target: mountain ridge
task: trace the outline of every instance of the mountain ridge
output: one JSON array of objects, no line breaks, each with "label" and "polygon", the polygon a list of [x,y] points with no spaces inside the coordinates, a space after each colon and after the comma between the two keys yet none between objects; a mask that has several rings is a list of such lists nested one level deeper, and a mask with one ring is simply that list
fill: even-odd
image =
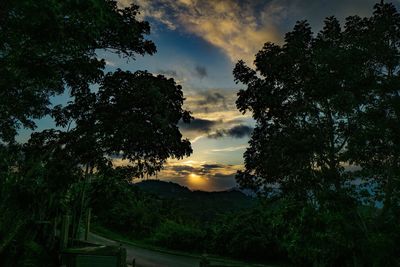
[{"label": "mountain ridge", "polygon": [[225,214],[250,208],[254,206],[256,202],[255,198],[247,195],[236,188],[228,189],[230,190],[208,192],[199,190],[192,190],[176,183],[152,179],[142,181],[135,184],[138,188],[147,193],[149,193],[161,198],[175,202],[183,211],[204,221],[209,221],[217,217],[218,214]]}]

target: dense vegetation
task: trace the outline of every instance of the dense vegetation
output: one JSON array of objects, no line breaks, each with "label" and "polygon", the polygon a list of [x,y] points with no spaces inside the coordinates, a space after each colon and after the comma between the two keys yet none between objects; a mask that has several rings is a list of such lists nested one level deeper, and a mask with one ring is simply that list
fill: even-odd
[{"label": "dense vegetation", "polygon": [[[375,5],[373,15],[367,18],[347,17],[343,28],[335,17],[326,18],[322,31],[314,35],[307,21],[298,22],[281,45],[267,43],[256,56],[253,69],[240,60],[234,70],[235,79],[247,87],[238,93],[237,107],[242,112],[251,112],[257,124],[244,157],[246,167],[236,175],[240,185],[259,194],[256,202],[236,191],[216,193],[193,192],[172,184],[172,192],[150,184],[132,185],[132,177],[140,178],[158,172],[169,157],[181,158],[191,153],[190,143],[179,133],[178,122],[191,122],[190,113],[182,108],[184,99],[182,89],[174,80],[141,71],[133,73],[120,70],[105,74],[105,60],[98,58],[97,51],[107,51],[133,60],[136,55],[156,53],[155,45],[143,37],[150,31],[148,23],[137,21],[138,7],[119,8],[115,0],[93,0],[87,1],[17,0],[0,2],[0,169],[0,266],[58,266],[59,245],[57,237],[61,215],[69,214],[73,220],[71,239],[79,237],[79,227],[88,208],[92,208],[95,222],[136,239],[171,248],[268,261],[273,260],[287,260],[297,266],[400,266],[400,159],[400,15],[393,4],[382,3]],[[51,116],[57,127],[41,132],[34,132],[26,143],[20,145],[15,139],[20,128],[35,129],[35,119]],[[67,94],[70,101],[64,106],[51,106],[50,97],[61,94]],[[124,167],[112,166],[115,159],[125,159],[129,164]]]},{"label": "dense vegetation", "polygon": [[94,224],[114,231],[134,240],[171,249],[201,253],[216,254],[245,259],[274,260],[282,259],[282,254],[274,245],[270,238],[272,234],[266,225],[253,225],[249,222],[252,218],[267,219],[269,215],[265,212],[259,213],[263,210],[256,199],[236,190],[217,192],[190,191],[188,188],[169,182],[149,180],[134,184],[110,178],[100,177],[92,181],[90,193],[93,197],[91,205],[93,208]]},{"label": "dense vegetation", "polygon": [[[367,18],[353,16],[346,18],[343,29],[335,17],[326,18],[323,28],[318,34],[313,34],[307,21],[299,21],[292,31],[286,34],[283,45],[266,43],[256,56],[253,70],[241,61],[237,63],[234,72],[236,81],[245,84],[247,88],[238,93],[237,108],[243,112],[250,111],[257,124],[245,153],[245,169],[238,173],[237,180],[242,186],[254,189],[261,195],[266,195],[271,205],[278,205],[277,218],[272,217],[273,232],[278,233],[277,241],[296,265],[337,266],[399,266],[400,249],[395,244],[399,242],[400,198],[400,93],[399,89],[400,59],[400,15],[394,5],[382,2],[375,5],[373,15]],[[379,202],[384,206],[378,209]]]},{"label": "dense vegetation", "polygon": [[[87,187],[93,175],[118,175],[122,177],[140,177],[153,174],[161,169],[166,160],[171,157],[182,158],[192,152],[189,140],[183,139],[178,127],[178,121],[190,122],[190,113],[182,108],[184,99],[181,86],[161,75],[156,76],[144,71],[131,72],[125,71],[105,72],[106,61],[98,56],[99,51],[114,53],[129,60],[134,60],[136,55],[154,54],[156,50],[154,43],[143,37],[150,32],[149,23],[136,20],[139,6],[120,8],[115,0],[98,0],[88,1],[16,0],[18,1],[0,1],[0,127],[0,266],[57,266],[59,247],[56,237],[61,225],[61,216],[69,214],[72,218],[72,238],[79,237],[79,226],[86,215],[87,205]],[[35,131],[26,143],[18,144],[15,139],[21,126],[32,130],[36,128],[35,119],[52,116],[56,127],[41,132]],[[49,98],[63,94],[69,101],[64,105],[53,106]],[[116,158],[126,160],[128,166],[115,168],[112,161]]]},{"label": "dense vegetation", "polygon": [[[343,28],[335,17],[326,18],[322,31],[315,35],[306,21],[299,21],[292,31],[286,34],[283,46],[268,42],[256,56],[254,70],[241,61],[236,66],[234,72],[236,81],[244,84],[248,87],[238,93],[237,108],[243,112],[251,112],[257,124],[250,141],[250,146],[245,155],[245,169],[238,173],[237,180],[242,187],[252,189],[258,193],[261,202],[255,208],[225,216],[210,228],[195,225],[191,232],[182,221],[180,225],[170,219],[157,228],[161,233],[154,233],[162,245],[178,248],[211,250],[216,253],[234,256],[267,259],[286,258],[297,266],[399,266],[400,249],[396,245],[400,240],[400,196],[399,192],[400,170],[400,93],[399,89],[400,59],[400,15],[393,4],[380,3],[375,5],[373,14],[370,18],[348,17]],[[188,246],[188,239],[198,240],[205,235],[206,245]]]}]

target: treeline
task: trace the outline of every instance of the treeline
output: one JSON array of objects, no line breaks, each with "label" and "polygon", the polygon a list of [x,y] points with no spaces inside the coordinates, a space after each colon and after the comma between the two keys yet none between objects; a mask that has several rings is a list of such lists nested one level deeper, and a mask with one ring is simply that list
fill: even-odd
[{"label": "treeline", "polygon": [[[199,196],[193,196],[182,200],[180,192],[176,192],[176,196],[164,197],[160,194],[151,194],[137,186],[126,181],[109,177],[98,176],[92,182],[90,188],[90,205],[92,209],[94,227],[101,226],[100,233],[102,228],[111,230],[126,238],[157,246],[176,250],[227,256],[246,260],[273,261],[288,259],[283,251],[279,250],[272,233],[272,229],[267,225],[271,211],[258,204],[258,200],[245,196],[239,192],[225,192],[232,195],[229,199],[231,207],[212,214],[209,209],[225,207],[225,203],[220,203],[221,198],[213,196],[214,201],[208,200],[205,192],[198,202],[186,203]],[[201,198],[205,202],[210,201],[209,207],[202,205]],[[250,223],[255,219],[261,223],[257,224]],[[154,182],[153,185],[161,184],[164,182]],[[188,194],[185,190],[183,194]]]},{"label": "treeline", "polygon": [[[237,209],[215,214],[206,220],[194,210],[186,209],[184,203],[178,199],[158,197],[159,195],[150,194],[125,181],[109,177],[97,177],[92,183],[90,191],[91,196],[90,205],[93,209],[93,221],[95,225],[111,230],[128,239],[139,241],[149,244],[176,250],[225,256],[252,262],[274,263],[301,266],[397,266],[398,247],[396,243],[400,238],[400,226],[396,220],[387,220],[381,216],[382,210],[373,204],[367,205],[345,195],[340,203],[334,202],[331,207],[317,208],[311,203],[307,205],[293,198],[260,198],[254,201],[254,205],[245,209],[239,204]],[[231,205],[236,205],[233,199]]]}]

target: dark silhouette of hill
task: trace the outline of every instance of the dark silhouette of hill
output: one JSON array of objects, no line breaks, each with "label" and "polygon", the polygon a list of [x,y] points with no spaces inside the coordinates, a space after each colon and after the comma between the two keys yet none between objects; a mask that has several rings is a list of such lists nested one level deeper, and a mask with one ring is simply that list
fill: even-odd
[{"label": "dark silhouette of hill", "polygon": [[193,192],[192,191],[186,187],[172,182],[168,182],[157,180],[144,180],[140,182],[135,184],[137,186],[144,191],[158,196],[164,198],[178,198],[189,195]]},{"label": "dark silhouette of hill", "polygon": [[239,190],[234,188],[230,190],[222,191],[209,192],[197,190],[193,191],[186,187],[175,183],[157,180],[145,180],[136,184],[140,189],[163,199],[173,201],[181,210],[187,214],[203,221],[209,221],[214,219],[219,215],[246,209],[254,206],[256,202],[255,198],[248,196]]}]

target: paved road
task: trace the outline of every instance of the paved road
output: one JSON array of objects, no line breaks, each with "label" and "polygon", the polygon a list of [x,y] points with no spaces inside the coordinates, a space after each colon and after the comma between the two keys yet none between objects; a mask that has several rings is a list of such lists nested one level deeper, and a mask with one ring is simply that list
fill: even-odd
[{"label": "paved road", "polygon": [[[127,249],[127,262],[132,264],[132,260],[135,259],[137,267],[199,267],[199,259],[195,257],[174,255],[172,254],[155,251],[137,247],[129,245],[123,244],[122,246]],[[95,234],[91,233],[88,241],[95,243],[106,245],[118,245],[119,243],[115,241],[105,238]],[[212,264],[223,264],[223,262],[213,261]]]}]

